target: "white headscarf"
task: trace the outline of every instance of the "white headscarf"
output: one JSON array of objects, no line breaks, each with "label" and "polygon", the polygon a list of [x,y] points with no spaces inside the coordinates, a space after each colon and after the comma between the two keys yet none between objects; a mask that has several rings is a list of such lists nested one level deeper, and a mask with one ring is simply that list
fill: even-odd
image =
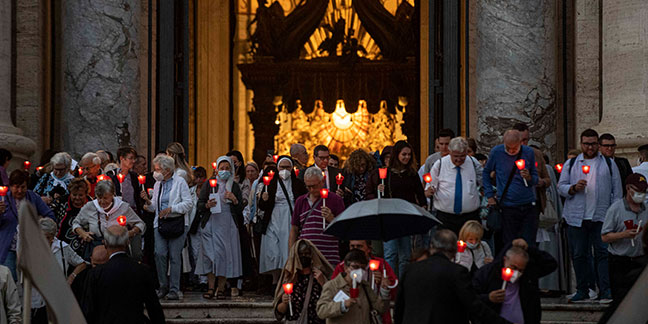
[{"label": "white headscarf", "polygon": [[[294,198],[292,192],[292,176],[291,176],[284,180],[280,178],[282,177],[278,177],[278,181],[282,181],[284,184],[288,193],[289,197],[285,198],[289,199],[294,202]],[[284,157],[277,161],[277,169],[283,160],[287,161],[290,163],[291,169],[290,171],[292,175],[292,168],[294,167],[293,161],[290,158],[286,157]],[[284,196],[283,191],[280,187],[280,185],[278,185],[276,196]]]},{"label": "white headscarf", "polygon": [[[221,162],[225,162],[229,163],[230,167],[230,171],[231,175],[227,181],[225,185],[224,189],[231,192],[234,180],[235,175],[233,170],[235,169],[234,164],[231,158],[227,156],[222,156],[217,159],[217,169]],[[220,186],[219,191],[220,193],[222,190]]]}]

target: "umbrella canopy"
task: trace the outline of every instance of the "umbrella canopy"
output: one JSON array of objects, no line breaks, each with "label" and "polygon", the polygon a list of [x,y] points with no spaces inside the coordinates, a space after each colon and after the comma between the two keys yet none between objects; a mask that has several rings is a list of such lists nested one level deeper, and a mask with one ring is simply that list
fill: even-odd
[{"label": "umbrella canopy", "polygon": [[389,198],[383,198],[359,202],[355,203],[335,218],[326,229],[324,233],[348,240],[381,240],[386,241],[405,236],[426,233],[437,223],[442,223],[425,209],[401,199]]}]

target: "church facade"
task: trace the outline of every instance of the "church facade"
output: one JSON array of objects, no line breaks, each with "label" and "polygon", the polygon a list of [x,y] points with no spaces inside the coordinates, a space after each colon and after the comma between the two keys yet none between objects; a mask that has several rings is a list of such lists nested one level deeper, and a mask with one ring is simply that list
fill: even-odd
[{"label": "church facade", "polygon": [[403,138],[410,141],[420,161],[433,151],[435,133],[444,127],[477,140],[481,153],[500,142],[503,131],[520,121],[531,125],[531,142],[546,150],[554,161],[560,163],[569,149],[579,148],[579,133],[588,127],[617,136],[618,152],[631,158],[648,134],[648,32],[644,25],[648,18],[648,3],[641,0],[540,0],[536,1],[424,0],[271,0],[90,1],[0,0],[0,145],[14,152],[16,165],[24,159],[38,160],[45,149],[66,150],[78,159],[84,152],[130,145],[149,158],[175,140],[187,147],[189,163],[204,166],[230,149],[239,149],[246,158],[262,159],[269,150],[285,155],[290,144],[300,142],[311,148],[322,142],[343,157],[358,148],[374,151]]}]

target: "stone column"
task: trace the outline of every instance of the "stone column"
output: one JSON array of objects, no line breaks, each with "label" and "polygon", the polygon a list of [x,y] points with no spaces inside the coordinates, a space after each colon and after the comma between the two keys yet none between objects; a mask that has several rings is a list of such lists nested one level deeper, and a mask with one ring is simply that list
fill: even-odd
[{"label": "stone column", "polygon": [[549,0],[519,1],[497,0],[478,0],[477,39],[479,45],[476,68],[476,83],[479,143],[484,150],[500,144],[503,132],[517,122],[527,123],[531,129],[531,144],[535,144],[554,155],[556,142],[555,101],[555,66],[556,62],[554,29],[555,21],[555,13],[554,2]]},{"label": "stone column", "polygon": [[605,0],[603,4],[603,47],[602,51],[603,83],[603,117],[601,123],[595,129],[601,133],[607,132],[611,133],[616,137],[618,148],[617,152],[630,158],[631,163],[635,164],[637,153],[636,148],[643,144],[648,144],[648,83],[648,3],[644,0]]},{"label": "stone column", "polygon": [[19,166],[24,160],[29,159],[35,150],[35,143],[30,139],[23,136],[23,131],[15,127],[12,121],[11,114],[12,93],[11,89],[12,75],[12,49],[14,45],[12,43],[12,0],[0,0],[0,147],[4,148],[12,152],[14,156],[11,163],[10,169]]},{"label": "stone column", "polygon": [[70,0],[61,2],[62,20],[62,67],[64,75],[62,97],[62,135],[64,148],[74,156],[79,157],[86,152],[107,149],[113,152],[121,145],[129,143],[120,143],[121,128],[124,123],[128,124],[131,145],[138,143],[137,132],[139,126],[140,92],[139,38],[141,11],[141,1],[133,0],[120,1],[102,0]]}]

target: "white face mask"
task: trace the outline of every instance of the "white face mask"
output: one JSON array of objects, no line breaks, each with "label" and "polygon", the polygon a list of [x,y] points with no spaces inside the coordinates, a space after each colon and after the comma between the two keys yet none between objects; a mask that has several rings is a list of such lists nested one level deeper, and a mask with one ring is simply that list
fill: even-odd
[{"label": "white face mask", "polygon": [[279,171],[279,175],[282,180],[287,180],[290,176],[290,171],[284,169]]},{"label": "white face mask", "polygon": [[513,270],[513,275],[511,277],[510,281],[511,283],[515,283],[519,278],[521,275],[521,273],[517,270]]},{"label": "white face mask", "polygon": [[355,269],[357,270],[352,270],[350,273],[350,274],[352,281],[354,277],[354,273],[356,276],[356,282],[359,283],[363,280],[365,279],[365,272],[367,272],[363,269]]},{"label": "white face mask", "polygon": [[164,179],[164,175],[162,173],[155,171],[153,174],[153,178],[157,181],[163,181]]},{"label": "white face mask", "polygon": [[646,197],[646,193],[644,193],[634,192],[632,198],[632,199],[634,202],[639,204],[645,201]]}]

